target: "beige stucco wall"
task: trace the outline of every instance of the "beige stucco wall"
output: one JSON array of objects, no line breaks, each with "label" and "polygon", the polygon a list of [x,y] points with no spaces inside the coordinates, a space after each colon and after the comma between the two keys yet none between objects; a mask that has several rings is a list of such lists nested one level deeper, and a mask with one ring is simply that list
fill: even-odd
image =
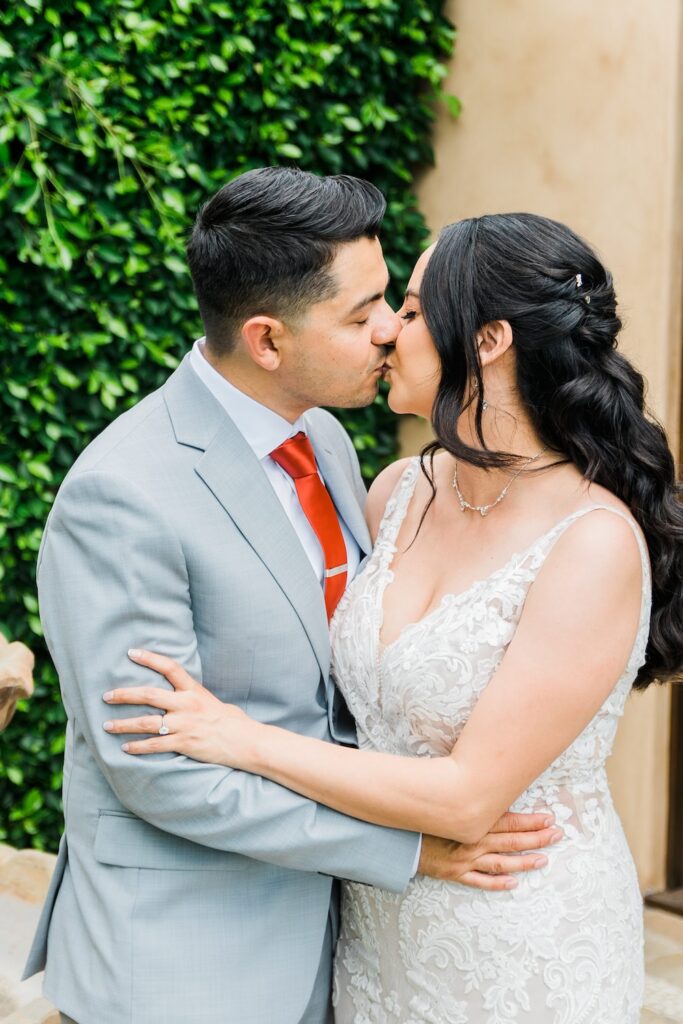
[{"label": "beige stucco wall", "polygon": [[[681,381],[681,198],[680,106],[681,0],[661,0],[646,6],[639,0],[575,0],[570,4],[557,0],[455,0],[447,6],[460,34],[447,85],[464,103],[458,123],[442,111],[435,135],[436,165],[419,182],[420,202],[433,231],[453,220],[487,212],[529,210],[565,221],[597,246],[614,275],[626,325],[621,345],[649,379],[650,404],[678,442]],[[662,887],[664,880],[667,791],[669,690],[652,690],[632,698],[621,727],[610,770],[611,782],[645,889]],[[406,421],[402,426],[403,451],[414,451],[429,431],[424,423]]]}]

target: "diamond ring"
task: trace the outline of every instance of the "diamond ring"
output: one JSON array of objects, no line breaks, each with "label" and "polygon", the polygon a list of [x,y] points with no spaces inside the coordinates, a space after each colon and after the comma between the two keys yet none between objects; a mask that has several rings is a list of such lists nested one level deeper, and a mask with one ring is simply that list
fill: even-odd
[{"label": "diamond ring", "polygon": [[164,736],[168,735],[170,732],[169,728],[164,724],[165,719],[166,715],[161,715],[161,723],[158,732],[159,735]]}]

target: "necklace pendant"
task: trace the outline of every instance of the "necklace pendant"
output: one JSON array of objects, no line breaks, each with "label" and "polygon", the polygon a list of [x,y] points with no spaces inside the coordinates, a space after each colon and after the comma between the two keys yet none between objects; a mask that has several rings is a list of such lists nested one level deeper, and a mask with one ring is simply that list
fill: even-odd
[{"label": "necklace pendant", "polygon": [[548,449],[549,445],[545,445],[538,453],[524,460],[521,466],[513,476],[495,500],[491,504],[484,506],[475,506],[466,501],[461,491],[458,483],[457,468],[457,460],[455,464],[451,486],[456,492],[462,513],[468,510],[479,512],[480,516],[483,518],[505,498],[512,484],[527,467],[538,460]]}]

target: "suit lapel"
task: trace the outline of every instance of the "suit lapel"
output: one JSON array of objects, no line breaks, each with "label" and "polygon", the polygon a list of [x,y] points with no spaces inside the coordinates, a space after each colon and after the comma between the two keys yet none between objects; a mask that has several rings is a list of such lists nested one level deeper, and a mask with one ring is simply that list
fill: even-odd
[{"label": "suit lapel", "polygon": [[184,361],[165,387],[165,397],[178,442],[205,451],[196,464],[195,470],[265,565],[295,610],[310,641],[324,677],[329,673],[329,633],[321,587],[296,533],[269,483],[257,458],[228,415]]},{"label": "suit lapel", "polygon": [[264,563],[294,608],[309,638],[324,676],[329,672],[329,635],[322,590],[303,548],[273,489],[269,483],[257,458],[227,416],[226,421],[196,467],[196,471],[229,515],[242,534]]}]

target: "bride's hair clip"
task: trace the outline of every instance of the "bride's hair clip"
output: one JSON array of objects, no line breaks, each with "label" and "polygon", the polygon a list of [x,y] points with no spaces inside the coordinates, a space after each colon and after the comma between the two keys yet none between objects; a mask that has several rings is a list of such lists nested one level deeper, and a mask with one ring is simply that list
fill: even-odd
[{"label": "bride's hair clip", "polygon": [[[575,276],[577,290],[581,288],[583,283],[582,274],[578,272]],[[583,297],[586,303],[590,304],[590,295],[584,295]]]}]

